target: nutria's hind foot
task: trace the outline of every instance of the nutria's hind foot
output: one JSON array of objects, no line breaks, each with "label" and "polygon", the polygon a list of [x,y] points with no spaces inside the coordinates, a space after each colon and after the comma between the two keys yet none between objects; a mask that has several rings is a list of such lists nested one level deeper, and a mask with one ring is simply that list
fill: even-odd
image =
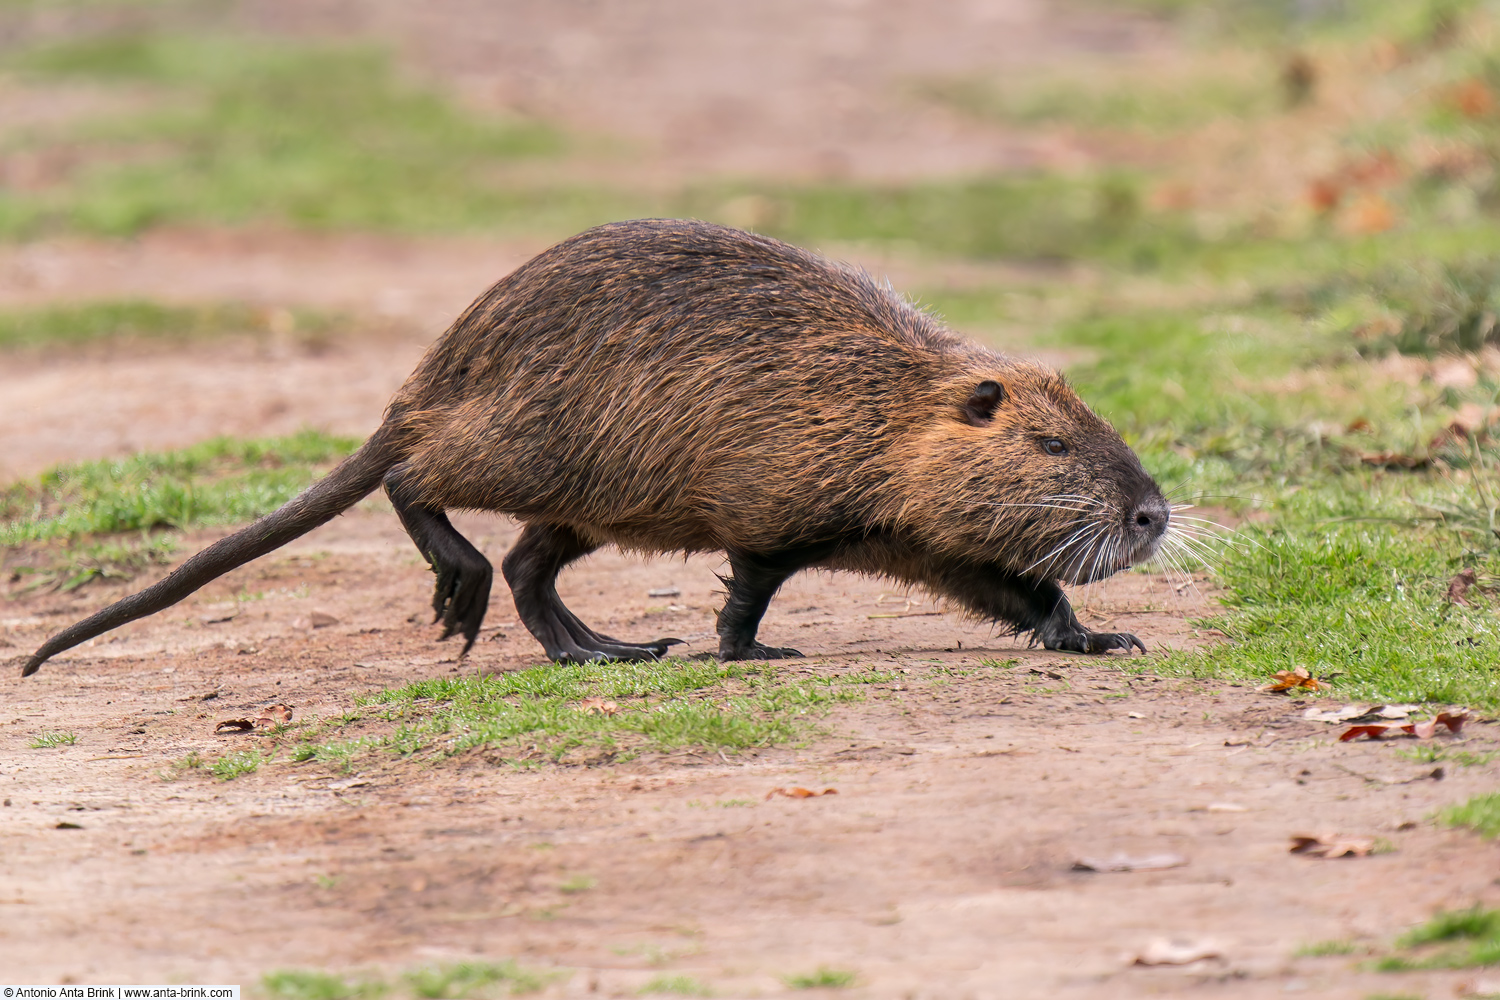
[{"label": "nutria's hind foot", "polygon": [[802,658],[804,654],[793,648],[768,646],[755,642],[748,645],[732,647],[722,644],[717,658],[721,661],[766,660],[774,660],[794,658]]},{"label": "nutria's hind foot", "polygon": [[398,465],[384,479],[385,489],[403,525],[436,575],[432,606],[435,614],[434,622],[444,625],[440,641],[461,633],[466,641],[460,656],[467,654],[475,642],[487,611],[494,570],[487,559],[453,527],[442,510],[416,501],[405,479],[406,467]]},{"label": "nutria's hind foot", "polygon": [[560,570],[569,563],[591,552],[597,547],[566,526],[527,524],[516,545],[502,562],[502,571],[511,589],[518,615],[525,626],[543,647],[549,659],[559,662],[585,662],[597,660],[632,661],[650,661],[662,658],[670,646],[682,643],[681,639],[666,637],[647,643],[630,643],[594,632],[567,609],[556,593],[555,580]]}]

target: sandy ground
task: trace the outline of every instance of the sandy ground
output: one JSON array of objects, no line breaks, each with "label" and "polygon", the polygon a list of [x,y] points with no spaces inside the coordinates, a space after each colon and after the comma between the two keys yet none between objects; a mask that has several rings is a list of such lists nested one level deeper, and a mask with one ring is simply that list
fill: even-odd
[{"label": "sandy ground", "polygon": [[[1450,996],[1462,973],[1386,975],[1357,971],[1351,958],[1294,958],[1297,947],[1330,938],[1380,943],[1439,908],[1497,901],[1495,845],[1429,823],[1432,810],[1493,787],[1492,769],[1414,764],[1389,744],[1337,744],[1337,728],[1301,719],[1301,704],[1240,686],[1153,678],[1146,658],[1085,658],[1034,651],[949,615],[870,619],[907,606],[887,584],[830,574],[796,577],[773,605],[762,634],[811,654],[793,668],[819,674],[895,667],[905,678],[829,715],[810,744],[749,753],[652,755],[626,764],[517,771],[480,752],[421,766],[372,757],[347,774],[324,765],[279,763],[227,784],[197,774],[166,780],[189,751],[212,758],[260,739],[213,735],[213,723],[283,701],[302,719],[342,715],[367,690],[460,671],[522,669],[540,656],[499,587],[488,620],[500,628],[461,664],[422,619],[430,578],[387,510],[361,509],[266,559],[227,576],[185,604],[59,657],[28,682],[11,681],[0,723],[0,937],[12,981],[176,980],[253,983],[271,968],[314,967],[396,974],[432,962],[513,957],[560,973],[548,996],[630,996],[656,975],[692,975],[726,997],[782,995],[782,978],[824,965],[858,971],[857,997],[1367,996],[1382,989]],[[565,574],[559,590],[582,618],[628,637],[671,632],[707,646],[718,592],[713,559],[646,562],[604,552]],[[1213,595],[1135,573],[1094,589],[1085,618],[1137,631],[1155,648],[1214,640],[1186,623]],[[18,653],[123,589],[100,588],[73,596],[38,594],[8,603],[0,641]],[[1287,854],[1290,834],[1323,830],[1386,838],[1389,854],[1324,862]],[[1156,938],[1184,938],[1221,955],[1179,969],[1130,965]],[[1075,859],[1179,854],[1180,868],[1101,875],[1071,870]],[[516,536],[508,522],[471,515],[459,527],[496,559]],[[772,787],[837,787],[837,797],[765,800]],[[30,749],[40,732],[76,731],[76,746]],[[1471,726],[1465,749],[1495,748],[1495,725]],[[645,592],[664,585],[683,591],[670,610]],[[934,684],[935,666],[960,667],[970,675]],[[586,892],[560,889],[579,876],[595,881]],[[311,629],[314,611],[339,623]]]},{"label": "sandy ground", "polygon": [[[481,752],[421,766],[373,756],[350,772],[279,762],[227,784],[171,766],[193,751],[212,758],[263,738],[213,735],[213,723],[283,701],[303,720],[343,715],[361,694],[417,678],[526,668],[541,656],[497,583],[485,641],[461,664],[424,621],[430,577],[388,510],[373,502],[168,610],[57,658],[32,680],[0,679],[0,968],[11,982],[194,981],[256,983],[267,970],[296,967],[387,975],[438,961],[511,958],[559,972],[547,996],[631,996],[656,975],[693,975],[723,997],[782,996],[786,977],[829,965],[859,974],[846,996],[880,998],[1451,996],[1473,973],[1374,974],[1355,957],[1295,958],[1300,945],[1339,938],[1375,946],[1442,909],[1500,902],[1496,846],[1431,823],[1433,810],[1493,788],[1493,766],[1419,765],[1390,743],[1336,743],[1337,728],[1301,719],[1302,704],[1234,684],[1157,679],[1150,658],[1085,658],[1034,651],[875,581],[823,574],[794,577],[773,605],[763,635],[810,654],[791,668],[828,675],[879,667],[907,673],[826,717],[806,744],[748,753],[651,755],[626,764],[514,770]],[[473,102],[555,116],[583,130],[606,126],[638,143],[640,171],[667,179],[702,172],[895,178],[1069,161],[1058,141],[978,129],[908,100],[910,79],[1109,53],[1146,59],[1171,45],[1154,26],[1017,0],[935,4],[880,0],[745,5],[517,3],[256,0],[238,15],[271,30],[394,39],[411,67],[457,86]],[[0,356],[0,480],[33,474],[53,463],[184,444],[218,434],[277,434],[305,425],[366,434],[422,349],[475,294],[540,246],[250,232],[161,232],[124,244],[64,240],[0,249],[0,306],[121,297],[309,306],[352,315],[350,328],[319,344],[295,336]],[[605,551],[563,575],[561,595],[587,621],[626,637],[676,633],[707,649],[720,594],[712,558],[640,560]],[[1155,650],[1223,640],[1191,622],[1217,606],[1213,589],[1130,573],[1079,597],[1091,625],[1135,631]],[[71,593],[9,593],[0,605],[0,661],[15,661],[57,628],[126,592],[113,582]],[[1383,838],[1384,852],[1327,862],[1287,854],[1290,834],[1325,830]],[[1077,858],[1178,854],[1178,868],[1110,874],[1073,871]],[[1179,968],[1131,964],[1156,939],[1184,939],[1214,955]],[[496,562],[516,536],[509,521],[469,515],[459,525]],[[932,287],[933,265],[872,261],[900,287]],[[1467,728],[1465,750],[1493,750],[1500,735],[1488,719]],[[772,787],[837,787],[837,796],[766,800]],[[31,748],[49,731],[76,732],[74,746]],[[667,585],[683,591],[670,607],[646,592]],[[200,531],[183,540],[183,556],[217,537]],[[969,672],[941,683],[941,665]]]}]

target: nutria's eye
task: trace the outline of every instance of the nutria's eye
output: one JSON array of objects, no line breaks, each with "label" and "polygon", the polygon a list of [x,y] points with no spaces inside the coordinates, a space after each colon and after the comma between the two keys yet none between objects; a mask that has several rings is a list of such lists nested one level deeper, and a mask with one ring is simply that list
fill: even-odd
[{"label": "nutria's eye", "polygon": [[989,424],[996,408],[1005,400],[1005,391],[1003,386],[992,380],[986,380],[977,384],[963,407],[965,419],[974,426],[985,426]]},{"label": "nutria's eye", "polygon": [[1068,449],[1065,443],[1061,439],[1055,438],[1049,438],[1042,442],[1044,450],[1050,455],[1055,456],[1061,456],[1068,454]]}]

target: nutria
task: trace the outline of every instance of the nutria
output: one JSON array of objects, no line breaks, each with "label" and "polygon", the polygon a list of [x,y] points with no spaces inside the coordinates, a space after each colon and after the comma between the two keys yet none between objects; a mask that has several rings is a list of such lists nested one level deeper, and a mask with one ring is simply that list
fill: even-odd
[{"label": "nutria", "polygon": [[449,524],[448,509],[502,511],[525,524],[502,566],[521,620],[553,660],[655,658],[678,639],[630,643],[596,633],[568,612],[553,586],[561,568],[607,543],[642,552],[725,551],[732,572],[717,626],[723,660],[801,655],[756,641],[759,622],[777,588],[797,570],[818,567],[877,574],[921,586],[1048,648],[1090,653],[1146,647],[1131,634],[1094,632],[1080,625],[1058,583],[1098,580],[1154,554],[1167,528],[1170,508],[1131,450],[1054,372],[970,344],[866,274],[772,239],[700,222],[648,220],[601,225],[548,249],[488,289],[434,344],[389,406],[384,422],[356,453],[288,504],[193,556],[163,580],[58,633],[23,666],[25,676],[61,650],[177,602],[209,581],[325,523],[383,484],[405,528],[436,574],[435,620],[472,647],[487,609],[492,565]]}]

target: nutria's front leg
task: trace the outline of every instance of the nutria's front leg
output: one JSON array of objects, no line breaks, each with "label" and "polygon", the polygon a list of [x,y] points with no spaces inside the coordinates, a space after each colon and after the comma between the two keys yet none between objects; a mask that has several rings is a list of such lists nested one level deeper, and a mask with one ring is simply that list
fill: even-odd
[{"label": "nutria's front leg", "polygon": [[719,660],[724,661],[801,657],[803,653],[791,648],[766,646],[756,640],[760,621],[777,590],[794,573],[812,562],[823,553],[821,549],[816,552],[793,551],[769,554],[729,553],[732,576],[722,579],[728,590],[726,601],[717,618],[717,631],[720,638]]},{"label": "nutria's front leg", "polygon": [[1148,652],[1140,639],[1129,633],[1109,633],[1092,631],[1079,622],[1061,588],[1053,581],[1043,581],[1035,585],[1036,605],[1043,607],[1050,607],[1050,611],[1032,628],[1034,641],[1039,642],[1047,649],[1070,651],[1091,654],[1104,653],[1114,649],[1124,649],[1128,654],[1136,647],[1143,653]]},{"label": "nutria's front leg", "polygon": [[1031,633],[1033,640],[1048,649],[1095,654],[1117,649],[1146,651],[1144,644],[1135,636],[1128,633],[1107,633],[1090,631],[1078,621],[1062,589],[1053,581],[1028,578],[991,566],[969,564],[961,567],[945,566],[906,576],[958,602],[982,617],[1012,625],[1018,633]]}]

